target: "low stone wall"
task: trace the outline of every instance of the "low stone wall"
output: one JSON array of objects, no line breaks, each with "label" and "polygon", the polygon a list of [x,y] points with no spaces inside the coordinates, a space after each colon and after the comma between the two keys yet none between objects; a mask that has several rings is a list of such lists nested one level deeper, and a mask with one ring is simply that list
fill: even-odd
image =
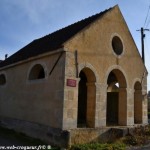
[{"label": "low stone wall", "polygon": [[117,138],[125,136],[125,135],[129,133],[131,129],[123,128],[115,128],[105,127],[103,128],[88,128],[74,129],[70,130],[70,140],[69,144],[71,145],[76,144],[81,144],[95,142],[106,142],[114,140]]}]

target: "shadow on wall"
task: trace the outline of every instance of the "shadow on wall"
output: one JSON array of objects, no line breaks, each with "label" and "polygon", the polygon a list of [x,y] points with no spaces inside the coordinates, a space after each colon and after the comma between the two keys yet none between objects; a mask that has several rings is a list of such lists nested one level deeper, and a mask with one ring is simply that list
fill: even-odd
[{"label": "shadow on wall", "polygon": [[130,133],[132,129],[124,128],[125,129],[121,128],[120,129],[118,128],[111,128],[106,132],[104,132],[104,133],[100,135],[98,139],[99,139],[99,142],[109,143],[113,143],[114,142],[120,138],[125,136],[129,134]]}]

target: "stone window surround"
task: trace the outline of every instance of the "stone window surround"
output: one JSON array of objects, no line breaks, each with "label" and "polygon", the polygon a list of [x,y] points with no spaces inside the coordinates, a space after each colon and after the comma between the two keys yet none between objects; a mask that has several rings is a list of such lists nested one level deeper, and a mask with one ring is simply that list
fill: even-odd
[{"label": "stone window surround", "polygon": [[[124,55],[125,47],[122,37],[117,33],[113,33],[111,36],[110,40],[109,44],[110,42],[110,48],[111,48],[113,53],[116,57],[120,58]],[[119,37],[121,41],[123,46],[123,50],[121,54],[119,55],[116,54],[113,49],[112,45],[112,41],[115,36]]]}]

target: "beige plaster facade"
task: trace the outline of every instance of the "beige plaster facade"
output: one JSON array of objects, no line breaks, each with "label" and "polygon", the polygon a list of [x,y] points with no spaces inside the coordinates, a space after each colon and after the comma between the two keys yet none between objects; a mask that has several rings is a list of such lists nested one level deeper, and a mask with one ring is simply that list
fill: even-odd
[{"label": "beige plaster facade", "polygon": [[[0,85],[0,115],[2,123],[6,122],[10,125],[9,119],[36,124],[47,127],[45,132],[47,133],[52,129],[68,130],[80,128],[99,128],[109,126],[133,126],[136,124],[141,124],[143,125],[148,123],[147,112],[147,100],[146,96],[147,90],[147,72],[137,48],[118,6],[115,6],[101,17],[100,17],[68,40],[63,44],[63,48],[57,50],[53,52],[49,52],[6,66],[0,68],[0,74],[5,76],[6,83]],[[35,65],[37,69],[41,67],[44,69],[44,76],[39,79],[32,80],[32,75],[30,76],[31,72]],[[114,37],[118,37],[122,44],[122,50],[121,54],[116,54],[112,42]],[[52,69],[57,60],[58,62],[52,72]],[[69,79],[74,84],[67,83]],[[113,92],[115,86],[117,92]],[[60,55],[62,53],[60,59],[58,59]],[[4,83],[1,80],[0,83]],[[114,118],[112,120],[108,118]],[[50,137],[48,137],[50,142]]]},{"label": "beige plaster facade", "polygon": [[[45,56],[39,59],[35,59],[31,61],[28,61],[12,67],[6,69],[2,71],[6,76],[6,83],[5,85],[0,87],[0,101],[1,99],[0,112],[1,116],[6,117],[8,117],[16,119],[25,120],[37,123],[46,125],[50,125],[51,127],[60,128],[62,127],[63,102],[64,80],[63,82],[64,76],[64,69],[65,67],[64,60],[65,54],[62,58],[52,74],[50,77],[49,73],[52,67],[58,56],[58,54],[57,53],[45,57]],[[45,78],[44,79],[34,80],[29,80],[29,74],[31,70],[32,67],[36,65],[36,64],[40,64],[43,66],[45,74]]]}]

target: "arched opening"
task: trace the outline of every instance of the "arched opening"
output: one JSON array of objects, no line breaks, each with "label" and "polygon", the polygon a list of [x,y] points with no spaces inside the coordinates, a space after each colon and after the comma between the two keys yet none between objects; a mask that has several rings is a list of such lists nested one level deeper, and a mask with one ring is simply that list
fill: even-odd
[{"label": "arched opening", "polygon": [[126,86],[126,82],[125,78],[123,74],[120,70],[116,69],[112,70],[114,71],[111,71],[108,77],[107,82],[108,86],[107,91],[107,104],[106,119],[106,123],[108,126],[117,125],[126,125],[127,121],[127,99]]},{"label": "arched opening", "polygon": [[86,87],[87,82],[87,78],[84,72],[82,71],[81,71],[79,76],[80,78],[79,86],[78,97],[78,127],[85,126],[86,126],[87,118],[86,120],[87,105],[87,85]]},{"label": "arched opening", "polygon": [[45,78],[45,72],[43,66],[39,64],[37,64],[34,66],[33,67],[30,72],[29,76],[29,80],[34,80],[41,79]]},{"label": "arched opening", "polygon": [[95,84],[96,80],[94,73],[88,68],[84,68],[80,73],[79,75],[80,79],[79,83],[78,98],[78,110],[77,123],[77,127],[94,127],[95,123],[95,108],[96,92],[96,88]]},{"label": "arched opening", "polygon": [[0,85],[5,85],[6,83],[6,78],[4,74],[1,74],[0,77]]},{"label": "arched opening", "polygon": [[134,123],[137,124],[141,124],[142,122],[142,87],[140,82],[136,82],[134,86],[134,91],[135,89],[134,96]]}]

